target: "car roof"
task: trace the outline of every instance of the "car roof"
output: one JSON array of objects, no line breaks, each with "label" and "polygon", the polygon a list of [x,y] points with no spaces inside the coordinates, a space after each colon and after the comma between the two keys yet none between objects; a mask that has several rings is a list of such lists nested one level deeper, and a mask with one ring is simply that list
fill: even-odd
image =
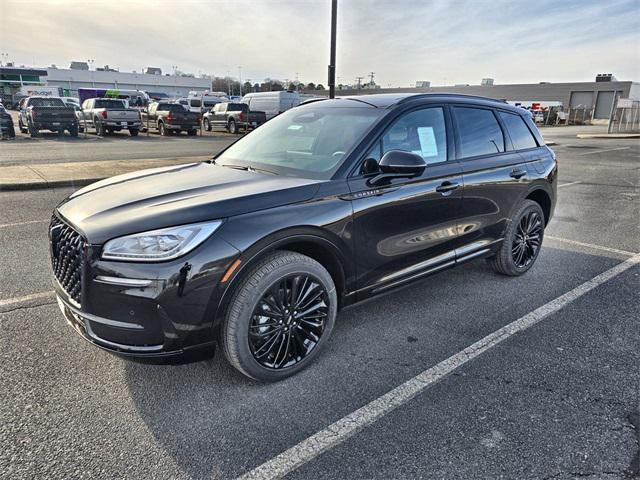
[{"label": "car roof", "polygon": [[[430,103],[443,102],[472,104],[476,105],[498,107],[518,113],[521,113],[519,109],[508,104],[503,100],[486,97],[458,94],[436,93],[422,93],[418,94],[404,93],[387,93],[385,94],[375,94],[337,97],[334,101],[342,101],[347,100],[360,102],[374,108],[391,108],[401,104],[418,103]],[[306,104],[321,101],[321,99],[311,99],[302,103]]]}]

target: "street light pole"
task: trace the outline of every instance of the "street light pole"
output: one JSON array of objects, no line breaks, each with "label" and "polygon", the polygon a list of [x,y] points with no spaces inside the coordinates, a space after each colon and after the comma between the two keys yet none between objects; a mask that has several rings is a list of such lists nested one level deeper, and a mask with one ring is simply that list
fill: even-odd
[{"label": "street light pole", "polygon": [[329,98],[335,98],[335,81],[336,59],[336,34],[337,12],[337,0],[332,0],[331,3],[332,8],[331,13],[331,35],[330,58],[328,69]]}]

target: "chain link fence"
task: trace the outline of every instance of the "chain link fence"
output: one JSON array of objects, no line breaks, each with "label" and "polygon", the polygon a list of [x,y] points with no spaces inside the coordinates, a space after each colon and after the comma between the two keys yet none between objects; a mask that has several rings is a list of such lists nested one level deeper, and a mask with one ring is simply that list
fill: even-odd
[{"label": "chain link fence", "polygon": [[640,133],[640,102],[633,102],[633,104],[629,107],[616,108],[612,110],[612,114],[609,122],[608,133]]},{"label": "chain link fence", "polygon": [[594,110],[593,108],[583,107],[578,107],[576,108],[570,108],[567,113],[567,117],[566,122],[567,125],[590,125],[592,121]]}]

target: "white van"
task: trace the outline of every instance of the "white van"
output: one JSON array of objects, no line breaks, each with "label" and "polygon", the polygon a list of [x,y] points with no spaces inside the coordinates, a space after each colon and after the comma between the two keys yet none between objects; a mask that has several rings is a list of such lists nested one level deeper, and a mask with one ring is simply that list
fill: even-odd
[{"label": "white van", "polygon": [[187,98],[179,98],[176,103],[180,104],[186,109],[192,112],[201,113],[202,109],[202,101],[200,97],[191,97]]},{"label": "white van", "polygon": [[300,104],[300,97],[298,92],[286,91],[278,91],[274,92],[263,92],[249,93],[243,96],[241,102],[247,104],[250,111],[261,111],[265,112],[267,121],[268,120],[283,112]]}]

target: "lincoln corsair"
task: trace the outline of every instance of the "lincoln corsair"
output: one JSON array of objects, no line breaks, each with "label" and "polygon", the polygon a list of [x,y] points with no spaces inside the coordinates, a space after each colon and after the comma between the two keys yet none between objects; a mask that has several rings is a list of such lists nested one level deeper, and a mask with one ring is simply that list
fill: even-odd
[{"label": "lincoln corsair", "polygon": [[166,357],[219,346],[230,363],[246,376],[269,382],[294,374],[311,363],[328,342],[339,309],[473,259],[483,258],[499,274],[515,276],[527,272],[537,259],[556,201],[557,167],[554,153],[546,146],[529,113],[493,99],[457,95],[421,94],[417,95],[373,95],[310,101],[283,113],[237,141],[207,162],[141,171],[100,181],[73,193],[55,209],[49,229],[51,257],[58,302],[66,319],[82,337],[99,347],[127,357]]}]

